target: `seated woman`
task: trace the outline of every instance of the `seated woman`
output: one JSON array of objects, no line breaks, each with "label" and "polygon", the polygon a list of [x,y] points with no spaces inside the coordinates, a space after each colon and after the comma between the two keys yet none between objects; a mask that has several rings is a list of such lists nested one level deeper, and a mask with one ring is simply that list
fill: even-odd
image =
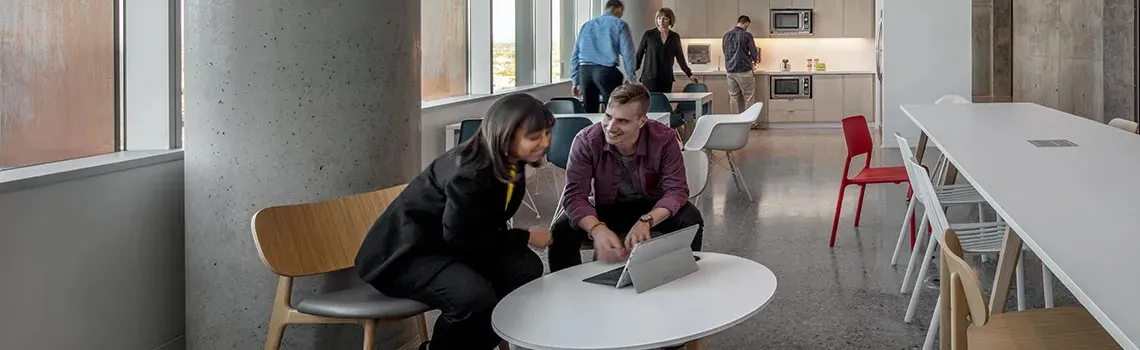
[{"label": "seated woman", "polygon": [[[492,330],[491,320],[492,312],[499,300],[515,289],[541,276],[544,268],[539,258],[527,245],[543,248],[553,242],[550,230],[538,228],[526,230],[507,227],[506,223],[516,212],[525,196],[525,164],[540,165],[550,144],[554,117],[537,99],[522,93],[503,97],[491,106],[482,121],[480,129],[472,138],[437,158],[407,186],[370,229],[355,260],[359,275],[379,291],[389,296],[416,300],[443,311],[435,324],[430,350],[467,349],[491,349],[502,341]],[[420,348],[429,349],[426,341]]]}]

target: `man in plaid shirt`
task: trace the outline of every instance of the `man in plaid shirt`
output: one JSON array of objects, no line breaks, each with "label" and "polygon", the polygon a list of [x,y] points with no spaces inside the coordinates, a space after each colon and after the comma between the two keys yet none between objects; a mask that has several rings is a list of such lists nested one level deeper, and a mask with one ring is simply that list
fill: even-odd
[{"label": "man in plaid shirt", "polygon": [[749,17],[743,15],[738,18],[737,25],[723,36],[723,46],[725,65],[727,72],[727,79],[731,113],[739,113],[754,103],[755,78],[753,70],[754,65],[759,62],[759,54],[753,36],[747,30],[751,22]]}]

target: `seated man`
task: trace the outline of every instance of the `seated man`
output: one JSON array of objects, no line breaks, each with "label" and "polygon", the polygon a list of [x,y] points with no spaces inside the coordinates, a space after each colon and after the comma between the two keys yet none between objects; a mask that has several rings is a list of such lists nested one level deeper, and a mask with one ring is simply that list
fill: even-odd
[{"label": "seated man", "polygon": [[[619,86],[611,95],[603,122],[586,127],[575,137],[566,171],[567,181],[563,202],[566,212],[552,227],[553,241],[549,251],[551,272],[581,264],[580,248],[586,239],[591,239],[600,260],[612,262],[622,259],[636,243],[692,225],[701,225],[691,246],[694,251],[700,251],[703,228],[701,213],[688,200],[689,193],[681,149],[677,146],[675,133],[668,125],[648,119],[649,91],[639,83]],[[594,196],[594,204],[590,202],[591,191]]]}]

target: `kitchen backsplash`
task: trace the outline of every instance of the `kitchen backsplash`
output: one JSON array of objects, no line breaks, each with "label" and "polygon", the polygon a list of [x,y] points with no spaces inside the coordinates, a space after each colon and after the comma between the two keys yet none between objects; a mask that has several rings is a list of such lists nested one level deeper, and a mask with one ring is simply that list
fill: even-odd
[{"label": "kitchen backsplash", "polygon": [[[783,59],[788,59],[792,70],[805,70],[807,58],[816,58],[827,65],[827,71],[862,71],[873,72],[875,68],[874,40],[865,38],[829,38],[807,39],[777,38],[756,38],[757,45],[761,50],[761,58],[760,69],[771,71],[779,71]],[[701,71],[714,70],[723,70],[723,51],[720,39],[699,38],[695,39],[682,39],[683,43],[686,47],[690,44],[710,44],[710,65],[691,65],[692,69]]]}]

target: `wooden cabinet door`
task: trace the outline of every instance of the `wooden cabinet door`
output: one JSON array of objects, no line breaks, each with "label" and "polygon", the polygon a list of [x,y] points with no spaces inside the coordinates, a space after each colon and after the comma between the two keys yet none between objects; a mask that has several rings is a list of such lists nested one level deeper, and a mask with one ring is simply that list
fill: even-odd
[{"label": "wooden cabinet door", "polygon": [[839,38],[844,36],[844,0],[816,0],[813,15],[813,36],[819,38]]},{"label": "wooden cabinet door", "polygon": [[676,5],[673,9],[677,18],[677,22],[673,29],[684,38],[700,38],[711,37],[706,33],[707,21],[708,0],[677,0]]},{"label": "wooden cabinet door", "polygon": [[875,22],[875,0],[844,0],[844,12],[843,37],[849,37],[870,38],[874,38]]},{"label": "wooden cabinet door", "polygon": [[865,116],[868,121],[874,121],[874,75],[847,75],[843,77],[843,113],[844,117],[859,115]]},{"label": "wooden cabinet door", "polygon": [[713,100],[712,113],[719,114],[726,114],[730,113],[729,105],[727,77],[723,75],[709,75],[704,77],[704,81],[708,86],[709,90],[713,93]]},{"label": "wooden cabinet door", "polygon": [[814,122],[839,122],[844,116],[844,78],[840,75],[814,75],[812,82],[813,82],[812,99],[814,103]]},{"label": "wooden cabinet door", "polygon": [[770,36],[770,4],[769,0],[739,0],[738,5],[740,15],[747,15],[752,21],[748,31],[756,38],[766,38]]},{"label": "wooden cabinet door", "polygon": [[817,4],[816,5],[816,0],[792,0],[792,7],[795,8],[800,8],[807,9],[814,8]]},{"label": "wooden cabinet door", "polygon": [[770,9],[783,9],[794,8],[794,0],[770,0]]},{"label": "wooden cabinet door", "polygon": [[707,38],[720,38],[728,31],[734,27],[739,14],[738,0],[708,0],[708,14],[705,32]]}]

